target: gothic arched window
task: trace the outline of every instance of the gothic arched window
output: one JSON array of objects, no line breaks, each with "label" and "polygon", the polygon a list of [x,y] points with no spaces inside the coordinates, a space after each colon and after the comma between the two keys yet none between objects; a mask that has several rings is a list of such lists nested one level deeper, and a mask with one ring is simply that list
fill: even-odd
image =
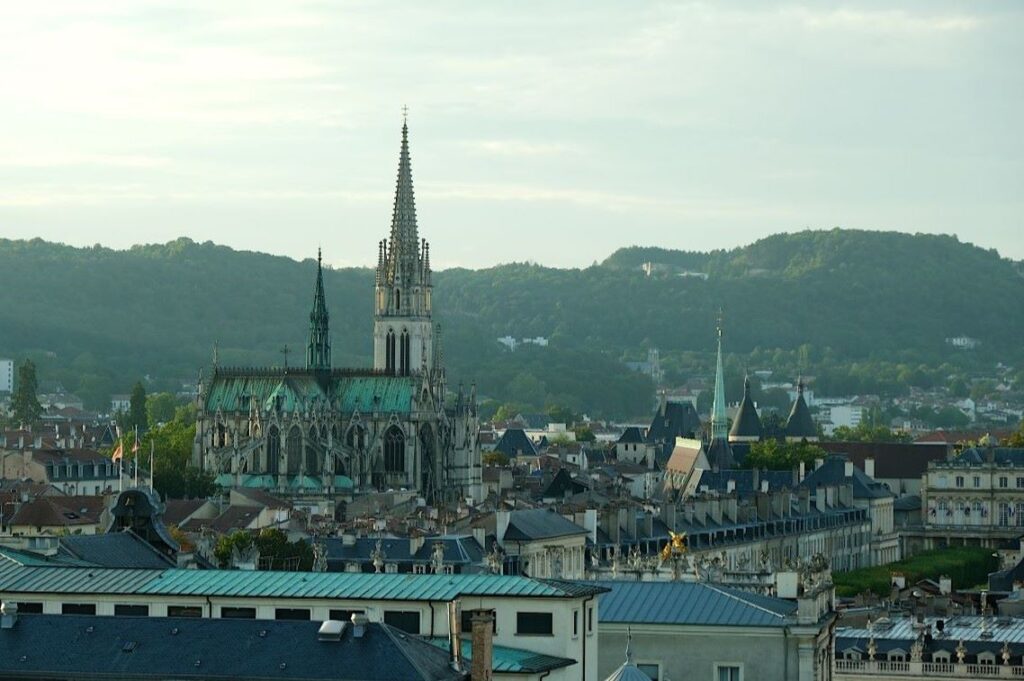
[{"label": "gothic arched window", "polygon": [[302,452],[302,434],[298,426],[293,426],[289,431],[286,444],[287,466],[287,473],[290,475],[298,474],[301,468]]},{"label": "gothic arched window", "polygon": [[275,426],[271,426],[268,431],[266,448],[267,458],[266,472],[272,474],[277,474],[279,471],[280,449],[280,434],[279,429]]},{"label": "gothic arched window", "polygon": [[385,361],[387,373],[391,374],[395,373],[396,367],[396,338],[393,330],[389,328],[386,338],[386,356]]},{"label": "gothic arched window", "polygon": [[365,448],[365,431],[360,425],[354,425],[347,431],[346,438],[346,445],[351,449],[361,450]]},{"label": "gothic arched window", "polygon": [[396,311],[401,311],[401,293],[400,289],[395,289],[395,305]]},{"label": "gothic arched window", "polygon": [[320,470],[318,448],[318,436],[315,427],[310,429],[309,435],[307,439],[305,450],[306,454],[305,459],[305,465],[306,475],[314,476],[319,475]]},{"label": "gothic arched window", "polygon": [[385,433],[384,440],[384,465],[386,473],[401,473],[405,471],[405,439],[401,429],[397,426],[393,426]]},{"label": "gothic arched window", "polygon": [[410,362],[410,337],[407,330],[403,330],[400,339],[400,375],[409,375],[411,371]]}]

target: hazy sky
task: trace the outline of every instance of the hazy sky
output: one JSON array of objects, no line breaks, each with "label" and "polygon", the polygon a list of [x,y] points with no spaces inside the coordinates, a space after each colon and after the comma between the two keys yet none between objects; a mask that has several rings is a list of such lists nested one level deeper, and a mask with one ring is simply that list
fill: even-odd
[{"label": "hazy sky", "polygon": [[434,266],[483,266],[515,260],[578,266],[602,259],[620,245],[639,244],[701,250],[745,244],[772,232],[835,226],[947,233],[1024,259],[1024,2],[825,3],[453,2],[68,1],[4,2],[0,37],[0,236],[119,246],[187,237],[303,258],[322,245],[328,263],[371,265],[389,226],[403,104],[408,106],[420,229],[431,241]]}]

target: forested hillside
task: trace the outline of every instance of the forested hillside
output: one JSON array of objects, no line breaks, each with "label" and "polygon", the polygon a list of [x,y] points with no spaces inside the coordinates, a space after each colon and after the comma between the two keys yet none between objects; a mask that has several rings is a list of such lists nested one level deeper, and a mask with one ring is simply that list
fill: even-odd
[{"label": "forested hillside", "polygon": [[[563,270],[516,263],[484,270],[450,270],[434,274],[435,300],[451,382],[476,380],[482,395],[536,409],[557,403],[597,415],[638,416],[650,410],[652,387],[648,379],[627,369],[622,360],[645,358],[648,347],[659,347],[673,382],[709,368],[717,310],[724,309],[730,377],[735,382],[744,367],[816,372],[823,386],[899,389],[900,372],[916,372],[923,381],[944,381],[952,371],[969,371],[972,362],[1021,360],[1024,323],[1024,283],[1019,264],[951,237],[833,230],[773,236],[734,251],[704,254],[635,248],[622,249],[600,265],[581,270]],[[40,380],[57,380],[96,408],[146,374],[157,388],[192,375],[208,363],[217,340],[222,364],[281,363],[284,344],[295,350],[291,361],[302,361],[316,261],[301,261],[181,240],[118,251],[97,247],[80,249],[45,242],[0,240],[0,356],[32,357],[40,364]],[[326,271],[335,365],[367,365],[371,349],[373,272],[368,268]],[[503,336],[550,338],[550,345],[507,352],[495,340]],[[965,334],[982,340],[980,351],[968,355],[951,350],[944,338]],[[647,278],[640,264],[650,261],[663,266]],[[680,271],[707,273],[707,278],[679,275]]]}]

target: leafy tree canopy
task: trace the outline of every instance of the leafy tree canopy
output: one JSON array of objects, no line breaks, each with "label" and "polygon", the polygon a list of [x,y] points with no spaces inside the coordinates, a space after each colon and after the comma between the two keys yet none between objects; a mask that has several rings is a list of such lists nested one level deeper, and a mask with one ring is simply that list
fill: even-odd
[{"label": "leafy tree canopy", "polygon": [[34,425],[38,423],[42,412],[42,408],[37,397],[38,384],[35,365],[30,359],[26,359],[18,368],[12,400],[13,419],[20,425]]},{"label": "leafy tree canopy", "polygon": [[816,459],[823,459],[827,456],[825,450],[815,445],[805,441],[792,443],[771,439],[760,442],[754,443],[743,461],[743,466],[750,469],[791,470],[802,462],[808,465],[813,465]]}]

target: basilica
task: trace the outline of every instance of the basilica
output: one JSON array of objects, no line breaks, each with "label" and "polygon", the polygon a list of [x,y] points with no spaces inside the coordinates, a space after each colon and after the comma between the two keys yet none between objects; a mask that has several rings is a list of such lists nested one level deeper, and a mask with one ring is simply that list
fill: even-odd
[{"label": "basilica", "polygon": [[389,489],[417,490],[430,504],[481,496],[481,461],[475,390],[459,387],[452,398],[448,393],[439,329],[432,320],[432,291],[429,243],[418,235],[406,122],[404,123],[390,237],[379,244],[374,295],[374,352],[372,368],[334,368],[332,362],[328,312],[319,255],[304,367],[215,367],[199,388],[194,464],[215,474],[221,486],[261,488],[292,497],[337,495]]}]

